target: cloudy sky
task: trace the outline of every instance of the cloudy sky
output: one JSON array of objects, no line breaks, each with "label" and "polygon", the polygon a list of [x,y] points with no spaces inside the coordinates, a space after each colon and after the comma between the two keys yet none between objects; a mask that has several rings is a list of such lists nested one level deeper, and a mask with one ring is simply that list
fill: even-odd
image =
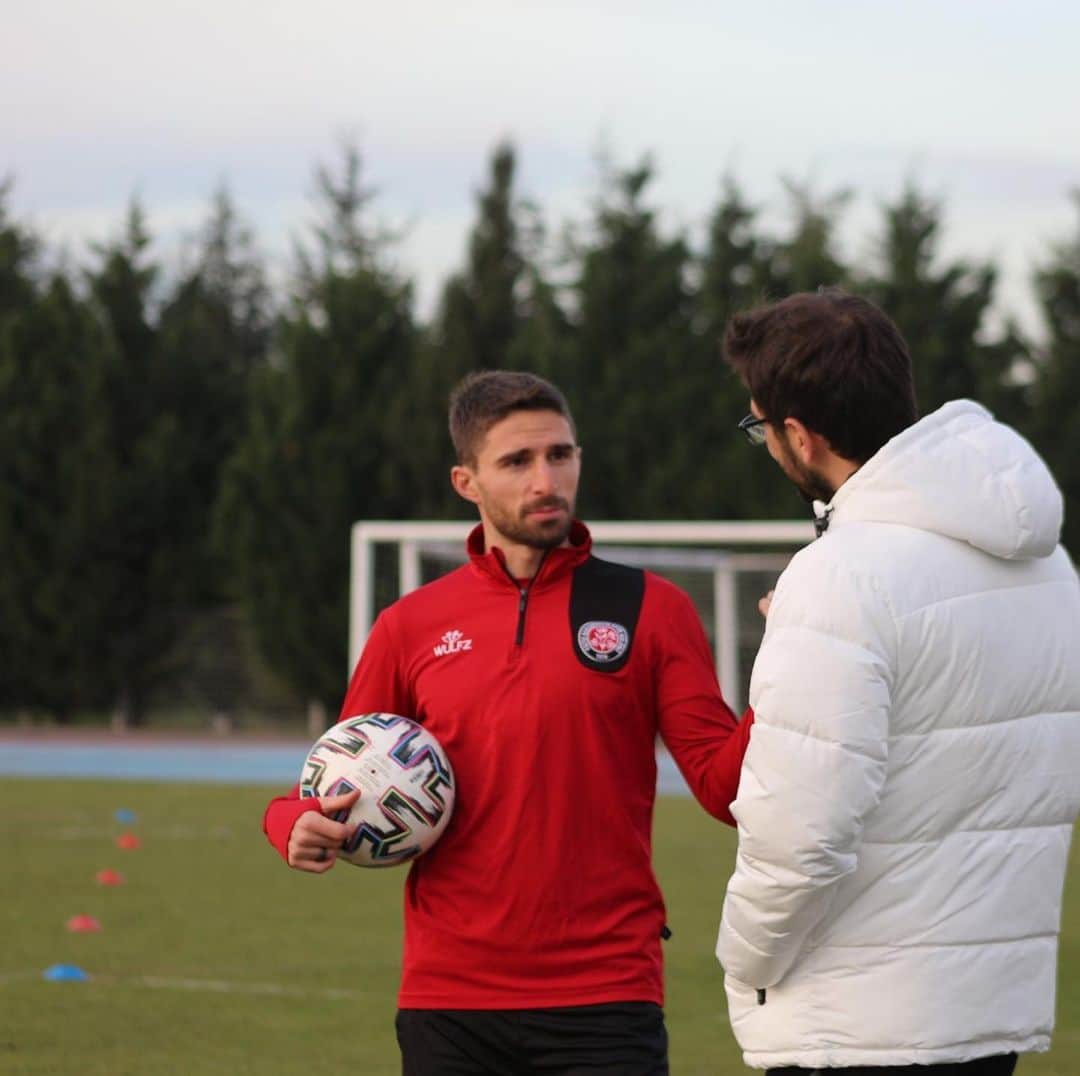
[{"label": "cloudy sky", "polygon": [[456,0],[304,0],[187,0],[48,0],[35,4],[5,4],[0,91],[0,174],[15,175],[14,212],[81,257],[87,241],[117,233],[127,199],[141,196],[165,257],[196,229],[213,188],[225,179],[268,254],[282,258],[310,215],[311,175],[317,161],[332,161],[343,133],[359,141],[384,219],[408,226],[399,261],[418,280],[421,308],[430,307],[436,284],[459,261],[476,191],[494,142],[510,136],[520,151],[522,191],[540,203],[551,225],[584,217],[596,186],[598,149],[627,164],[650,151],[660,168],[654,196],[670,226],[698,229],[717,199],[722,174],[733,173],[770,225],[781,230],[786,222],[780,175],[807,182],[822,195],[845,186],[856,192],[841,231],[846,254],[862,258],[870,251],[882,201],[894,197],[907,178],[946,201],[946,254],[997,260],[1004,272],[999,308],[1036,327],[1026,278],[1049,244],[1073,234],[1078,220],[1067,192],[1080,184],[1080,5],[1070,0],[760,0],[756,2]]}]

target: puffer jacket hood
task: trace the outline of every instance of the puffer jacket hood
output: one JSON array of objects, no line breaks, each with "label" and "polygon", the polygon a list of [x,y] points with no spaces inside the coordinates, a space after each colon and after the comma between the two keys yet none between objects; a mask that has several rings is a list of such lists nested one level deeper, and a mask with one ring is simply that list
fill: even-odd
[{"label": "puffer jacket hood", "polygon": [[1031,445],[1012,429],[996,421],[985,408],[967,399],[948,403],[893,438],[838,490],[831,504],[831,523],[860,521],[903,524],[957,539],[1000,558],[1022,560],[1049,556],[1058,544],[1063,520],[1063,499],[1048,469]]}]

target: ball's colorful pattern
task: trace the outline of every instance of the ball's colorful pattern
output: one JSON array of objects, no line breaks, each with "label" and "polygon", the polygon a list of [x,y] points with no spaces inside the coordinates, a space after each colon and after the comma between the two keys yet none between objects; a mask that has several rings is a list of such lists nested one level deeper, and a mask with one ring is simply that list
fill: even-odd
[{"label": "ball's colorful pattern", "polygon": [[328,796],[359,789],[362,795],[352,810],[334,817],[356,827],[340,856],[357,866],[391,866],[414,858],[433,846],[449,821],[454,801],[454,779],[450,764],[436,738],[415,721],[399,715],[376,713],[348,718],[329,729],[312,748],[302,770],[300,797]]}]

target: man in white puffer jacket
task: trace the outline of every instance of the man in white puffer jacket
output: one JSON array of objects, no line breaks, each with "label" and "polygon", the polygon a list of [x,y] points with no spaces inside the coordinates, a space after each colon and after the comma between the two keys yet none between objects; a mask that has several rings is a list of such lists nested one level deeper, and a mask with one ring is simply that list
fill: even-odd
[{"label": "man in white puffer jacket", "polygon": [[752,414],[739,425],[768,451],[817,509],[822,537],[796,555],[777,583],[749,692],[756,719],[732,810],[740,830],[737,863],[725,897],[718,943],[733,1027],[747,1064],[779,1073],[894,1073],[915,1065],[920,1073],[1009,1074],[1019,1053],[1050,1048],[1061,901],[1072,828],[1080,806],[1080,584],[1059,539],[1063,498],[1030,444],[975,403],[958,400],[917,421],[908,349],[894,324],[868,301],[832,290],[800,295],[732,319],[725,336],[725,356],[750,390]]}]

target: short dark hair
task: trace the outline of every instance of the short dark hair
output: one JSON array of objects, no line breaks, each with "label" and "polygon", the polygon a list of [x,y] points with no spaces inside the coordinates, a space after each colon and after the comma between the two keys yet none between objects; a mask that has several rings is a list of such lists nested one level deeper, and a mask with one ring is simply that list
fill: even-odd
[{"label": "short dark hair", "polygon": [[863,463],[891,438],[915,422],[918,418],[910,354],[898,327],[872,302],[833,287],[813,293],[803,293],[733,316],[726,327],[723,343],[724,358],[740,376],[763,415],[779,431],[789,416],[826,438],[832,450],[845,459]]},{"label": "short dark hair", "polygon": [[495,370],[470,373],[451,392],[449,411],[449,430],[459,464],[475,465],[479,443],[490,428],[513,412],[546,410],[556,412],[567,420],[576,439],[575,425],[567,402],[561,391],[551,383],[531,373]]}]

